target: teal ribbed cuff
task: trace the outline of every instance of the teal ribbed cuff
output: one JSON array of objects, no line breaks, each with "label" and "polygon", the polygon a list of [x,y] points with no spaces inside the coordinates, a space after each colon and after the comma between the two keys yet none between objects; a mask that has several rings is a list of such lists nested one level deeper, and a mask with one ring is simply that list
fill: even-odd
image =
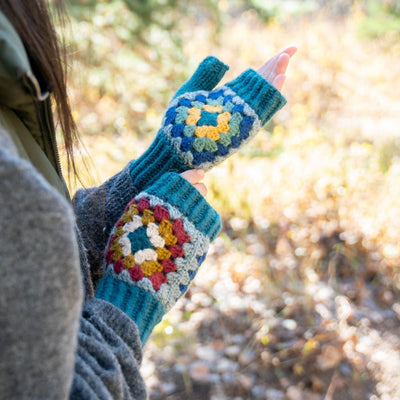
[{"label": "teal ribbed cuff", "polygon": [[146,189],[146,193],[156,196],[169,204],[175,207],[193,223],[198,231],[209,237],[211,242],[217,236],[221,229],[221,220],[219,215],[209,204],[205,199],[193,185],[176,173],[166,173],[152,186]]},{"label": "teal ribbed cuff", "polygon": [[196,70],[188,81],[183,84],[175,94],[173,98],[177,97],[185,93],[192,92],[200,90],[211,91],[220,81],[229,67],[217,58],[213,56],[209,56],[201,62]]},{"label": "teal ribbed cuff", "polygon": [[161,320],[165,312],[164,306],[150,293],[138,287],[121,280],[116,279],[106,274],[101,280],[97,289],[95,297],[109,302],[117,307],[129,316],[136,324],[138,328],[143,347],[154,328]]},{"label": "teal ribbed cuff", "polygon": [[253,69],[249,69],[245,71],[235,79],[225,85],[230,88],[247,103],[249,104],[259,117],[263,126],[279,109],[281,109],[287,102],[283,95],[264,78]]},{"label": "teal ribbed cuff", "polygon": [[130,174],[132,178],[134,186],[140,191],[155,183],[164,173],[172,171],[180,173],[189,169],[189,167],[187,166],[173,149],[171,144],[162,131],[160,131],[153,142],[143,155],[137,160],[132,162],[130,168]]}]

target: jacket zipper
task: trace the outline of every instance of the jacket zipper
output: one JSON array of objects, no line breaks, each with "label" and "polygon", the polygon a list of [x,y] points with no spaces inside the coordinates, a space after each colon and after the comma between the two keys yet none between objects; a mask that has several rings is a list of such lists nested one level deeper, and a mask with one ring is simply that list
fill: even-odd
[{"label": "jacket zipper", "polygon": [[56,170],[59,176],[62,177],[62,171],[60,159],[56,139],[56,135],[54,123],[52,116],[51,109],[50,97],[48,91],[42,93],[38,82],[35,76],[31,72],[27,72],[27,76],[32,84],[34,92],[34,98],[40,101],[40,104],[44,104],[44,106],[38,105],[40,107],[44,107],[44,113],[46,126],[45,127],[49,135],[46,135],[46,139],[52,150],[53,155],[55,159],[56,165]]},{"label": "jacket zipper", "polygon": [[56,133],[54,123],[51,112],[51,107],[50,100],[48,97],[42,104],[45,119],[46,131],[50,134],[46,134],[46,139],[52,150],[56,165],[55,165],[57,173],[62,180],[62,171],[59,153],[56,140]]},{"label": "jacket zipper", "polygon": [[51,111],[51,100],[48,92],[41,94],[40,92],[40,88],[35,77],[31,74],[26,75],[29,90],[30,90],[33,100],[36,116],[42,135],[43,141],[42,141],[44,148],[41,149],[44,151],[59,177],[63,189],[64,195],[70,202],[71,199],[69,191],[63,177],[59,153],[56,138],[56,133]]},{"label": "jacket zipper", "polygon": [[36,110],[36,114],[43,137],[44,145],[46,149],[47,157],[51,156],[53,166],[61,180],[63,180],[60,158],[57,146],[55,128],[53,118],[52,119],[51,106],[49,92],[42,93],[36,77],[32,73],[28,72],[25,76],[34,104]]}]

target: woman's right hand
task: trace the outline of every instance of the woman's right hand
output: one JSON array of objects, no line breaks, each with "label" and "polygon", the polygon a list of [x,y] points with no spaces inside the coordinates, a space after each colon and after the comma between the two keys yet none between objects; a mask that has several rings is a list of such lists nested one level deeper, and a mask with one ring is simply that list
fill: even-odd
[{"label": "woman's right hand", "polygon": [[283,86],[284,82],[286,78],[286,72],[289,62],[291,58],[297,51],[297,46],[289,46],[283,50],[270,59],[259,68],[257,72],[265,78],[269,83],[273,85],[276,89],[281,90]]}]

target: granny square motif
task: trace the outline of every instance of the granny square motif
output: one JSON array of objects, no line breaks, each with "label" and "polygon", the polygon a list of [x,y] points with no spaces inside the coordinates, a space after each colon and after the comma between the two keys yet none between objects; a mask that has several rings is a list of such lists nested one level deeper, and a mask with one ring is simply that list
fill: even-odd
[{"label": "granny square motif", "polygon": [[204,259],[209,243],[208,239],[200,232],[196,230],[193,224],[175,208],[152,195],[143,193],[127,205],[122,216],[118,221],[110,237],[105,257],[108,273],[150,292],[158,298],[168,310],[176,301],[186,290]]},{"label": "granny square motif", "polygon": [[170,104],[164,118],[162,130],[169,139],[176,150],[190,167],[208,169],[222,161],[231,154],[237,151],[239,147],[253,137],[261,127],[261,122],[253,109],[247,104],[228,87],[224,86],[213,92],[200,91],[187,93],[173,100]]}]

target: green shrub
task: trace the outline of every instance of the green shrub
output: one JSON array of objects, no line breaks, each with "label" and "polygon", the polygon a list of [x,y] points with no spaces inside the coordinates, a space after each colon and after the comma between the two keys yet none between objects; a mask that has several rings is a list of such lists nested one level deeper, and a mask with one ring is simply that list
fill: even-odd
[{"label": "green shrub", "polygon": [[361,37],[372,39],[391,35],[400,36],[400,3],[396,1],[388,1],[384,2],[380,1],[371,1],[367,3],[365,18],[361,22],[358,30]]}]

